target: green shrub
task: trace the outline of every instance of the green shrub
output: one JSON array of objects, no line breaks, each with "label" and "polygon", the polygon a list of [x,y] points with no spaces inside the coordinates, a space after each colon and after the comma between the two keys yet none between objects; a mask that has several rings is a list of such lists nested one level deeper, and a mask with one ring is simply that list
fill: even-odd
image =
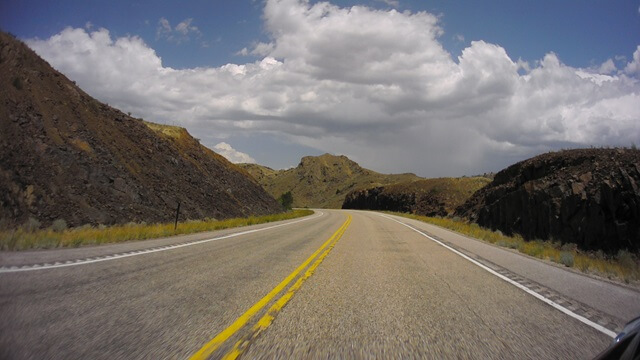
[{"label": "green shrub", "polygon": [[634,255],[628,251],[624,250],[619,250],[616,256],[616,258],[620,265],[624,267],[628,267],[630,268],[636,265],[636,260],[634,259]]},{"label": "green shrub", "polygon": [[54,232],[61,232],[67,229],[67,224],[65,220],[63,219],[57,219],[52,223],[51,228]]},{"label": "green shrub", "polygon": [[284,209],[289,210],[292,208],[293,201],[293,197],[290,190],[289,192],[284,193],[280,196],[278,200]]},{"label": "green shrub", "polygon": [[29,232],[33,232],[37,230],[41,227],[41,222],[36,219],[32,217],[29,217],[27,221],[23,226],[24,230]]},{"label": "green shrub", "polygon": [[573,267],[574,265],[574,256],[573,254],[569,252],[563,251],[560,255],[560,263],[568,267]]},{"label": "green shrub", "polygon": [[[566,243],[562,245],[561,245],[560,249],[563,251],[568,252],[573,252],[577,251],[577,244],[573,243]],[[600,251],[601,253],[601,250]]]},{"label": "green shrub", "polygon": [[518,247],[518,243],[514,241],[498,240],[495,244],[499,246],[513,249],[517,249]]}]

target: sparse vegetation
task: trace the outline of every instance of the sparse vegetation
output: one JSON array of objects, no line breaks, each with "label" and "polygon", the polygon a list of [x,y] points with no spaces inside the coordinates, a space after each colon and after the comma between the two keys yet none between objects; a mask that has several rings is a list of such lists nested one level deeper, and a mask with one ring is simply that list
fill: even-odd
[{"label": "sparse vegetation", "polygon": [[574,265],[574,257],[572,253],[566,252],[562,252],[560,256],[560,263],[561,263],[568,267],[573,267]]},{"label": "sparse vegetation", "polygon": [[67,224],[65,220],[63,219],[57,219],[52,223],[51,228],[54,232],[61,232],[67,229]]},{"label": "sparse vegetation", "polygon": [[94,155],[94,152],[92,148],[89,143],[85,141],[80,139],[75,138],[70,141],[73,146],[82,151],[90,155]]},{"label": "sparse vegetation", "polygon": [[133,240],[139,240],[156,238],[246,226],[296,218],[310,215],[314,212],[310,210],[296,210],[283,213],[256,217],[238,218],[218,221],[216,220],[190,221],[179,223],[176,231],[173,223],[154,224],[136,223],[106,227],[102,226],[84,226],[70,229],[66,229],[66,222],[61,219],[56,221],[49,229],[37,230],[40,224],[37,220],[31,219],[22,227],[16,230],[6,231],[0,231],[0,250],[21,250],[37,248],[73,247],[84,245],[121,242]]},{"label": "sparse vegetation", "polygon": [[519,235],[511,236],[504,235],[499,231],[491,231],[476,224],[449,218],[426,217],[402,213],[392,213],[392,214],[418,220],[452,230],[468,236],[494,244],[498,246],[515,249],[522,253],[538,258],[555,262],[588,273],[612,279],[616,279],[627,282],[640,280],[640,262],[637,255],[621,249],[616,255],[605,255],[602,251],[588,252],[579,250],[575,244],[560,244],[559,242],[538,240],[526,241]]},{"label": "sparse vegetation", "polygon": [[30,217],[29,217],[27,221],[25,223],[22,228],[23,228],[25,232],[34,232],[41,228],[41,222],[34,218]]},{"label": "sparse vegetation", "polygon": [[176,126],[167,125],[154,123],[143,120],[144,124],[148,127],[156,132],[164,135],[171,138],[178,138],[187,131],[183,128]]},{"label": "sparse vegetation", "polygon": [[285,192],[291,191],[294,199],[292,207],[341,208],[347,193],[351,190],[401,182],[408,182],[422,179],[414,174],[382,174],[363,168],[345,156],[336,156],[328,154],[317,156],[304,156],[297,167],[284,170],[275,170],[255,164],[239,164],[247,170],[275,199]]},{"label": "sparse vegetation", "polygon": [[429,216],[443,216],[453,213],[454,209],[465,202],[470,196],[490,182],[489,178],[479,177],[464,177],[460,178],[434,178],[359,189],[347,194],[342,208],[385,210],[413,213]]}]

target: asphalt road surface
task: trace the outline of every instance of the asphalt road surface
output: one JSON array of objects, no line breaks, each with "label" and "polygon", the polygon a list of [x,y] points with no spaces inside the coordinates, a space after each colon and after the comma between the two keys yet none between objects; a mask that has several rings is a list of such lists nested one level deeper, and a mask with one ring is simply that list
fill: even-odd
[{"label": "asphalt road surface", "polygon": [[188,236],[85,248],[0,254],[0,359],[139,359],[276,358],[472,358],[590,359],[608,346],[612,335],[631,317],[640,315],[640,294],[636,290],[585,276],[416,221],[369,212],[330,210],[320,210],[308,218]]}]

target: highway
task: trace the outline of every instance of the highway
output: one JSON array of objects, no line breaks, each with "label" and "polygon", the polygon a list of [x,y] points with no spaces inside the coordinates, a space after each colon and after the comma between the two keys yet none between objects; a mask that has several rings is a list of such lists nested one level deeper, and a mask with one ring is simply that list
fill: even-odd
[{"label": "highway", "polygon": [[305,218],[241,228],[162,239],[71,249],[0,253],[0,359],[115,359],[298,358],[471,358],[590,359],[607,347],[616,331],[631,317],[640,315],[640,293],[634,289],[589,277],[413,220],[365,211],[319,210]]}]

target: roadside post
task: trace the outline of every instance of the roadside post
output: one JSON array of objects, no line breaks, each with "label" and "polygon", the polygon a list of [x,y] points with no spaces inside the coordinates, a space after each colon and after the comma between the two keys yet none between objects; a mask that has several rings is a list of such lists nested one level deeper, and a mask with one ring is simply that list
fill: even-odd
[{"label": "roadside post", "polygon": [[180,207],[180,203],[179,201],[177,207],[176,211],[176,215],[174,227],[174,231],[177,230],[177,226],[179,215]]}]

